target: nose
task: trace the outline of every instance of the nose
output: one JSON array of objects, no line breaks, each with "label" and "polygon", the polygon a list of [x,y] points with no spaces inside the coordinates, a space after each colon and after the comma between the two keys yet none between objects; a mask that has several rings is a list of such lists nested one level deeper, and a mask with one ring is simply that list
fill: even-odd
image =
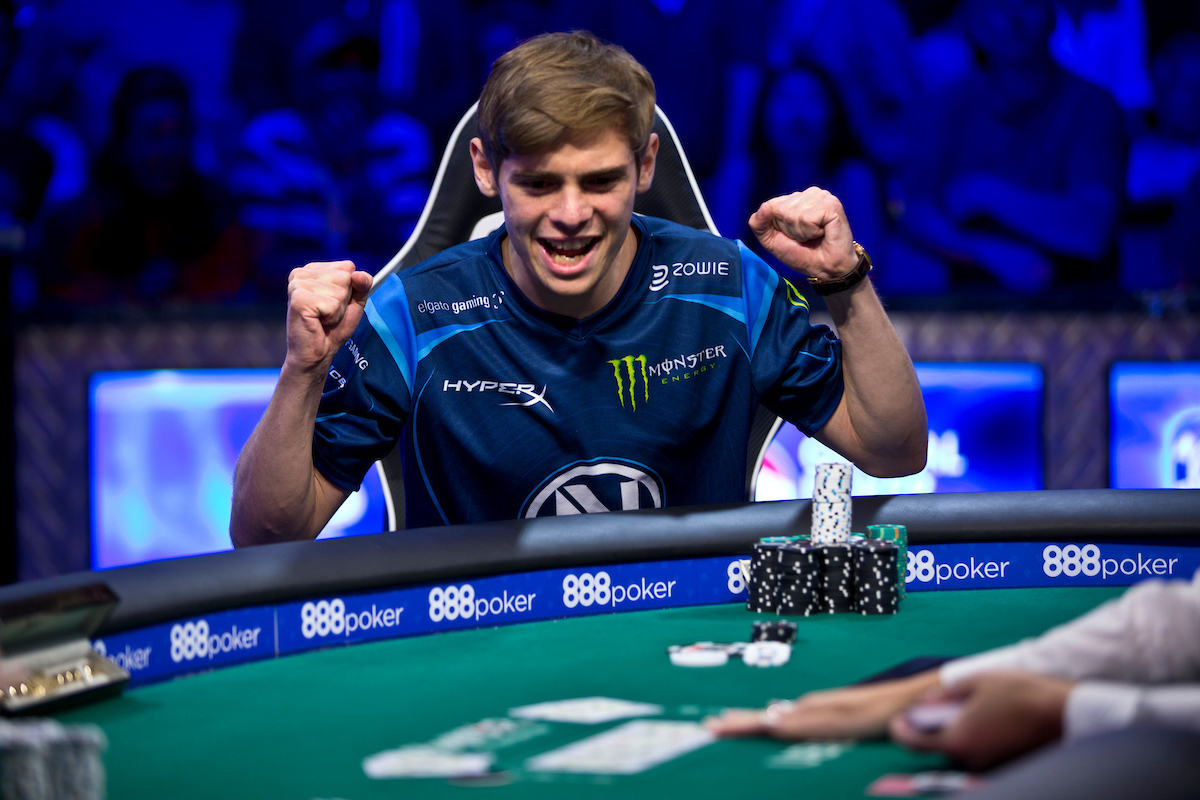
[{"label": "nose", "polygon": [[582,228],[591,218],[593,209],[585,193],[578,186],[566,185],[561,191],[556,205],[551,215],[552,222],[564,228],[571,230]]}]

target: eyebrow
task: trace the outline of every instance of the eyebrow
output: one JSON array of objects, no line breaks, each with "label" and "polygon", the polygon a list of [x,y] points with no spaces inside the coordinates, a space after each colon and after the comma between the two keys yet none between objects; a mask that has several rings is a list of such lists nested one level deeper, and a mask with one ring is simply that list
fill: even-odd
[{"label": "eyebrow", "polygon": [[[626,173],[626,166],[620,166],[588,172],[581,176],[581,181],[618,178],[624,177]],[[528,180],[559,180],[562,176],[555,172],[530,170],[531,171],[515,171],[511,174],[513,179]]]}]

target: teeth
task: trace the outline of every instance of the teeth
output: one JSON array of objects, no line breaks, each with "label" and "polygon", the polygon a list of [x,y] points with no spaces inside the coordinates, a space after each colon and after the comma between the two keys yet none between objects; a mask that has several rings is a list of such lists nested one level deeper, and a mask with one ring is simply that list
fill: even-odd
[{"label": "teeth", "polygon": [[579,262],[587,253],[595,243],[596,238],[564,240],[555,242],[547,240],[541,240],[543,246],[547,253],[556,263],[567,264],[573,264]]}]

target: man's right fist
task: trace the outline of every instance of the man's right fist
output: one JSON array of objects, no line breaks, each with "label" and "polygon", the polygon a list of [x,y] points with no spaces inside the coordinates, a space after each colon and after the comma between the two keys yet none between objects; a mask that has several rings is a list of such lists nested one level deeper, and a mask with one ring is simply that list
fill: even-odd
[{"label": "man's right fist", "polygon": [[295,367],[305,370],[325,370],[339,347],[347,340],[359,323],[370,291],[372,279],[369,273],[357,271],[351,261],[317,262],[293,270],[289,277],[287,326],[288,346],[287,358]]}]

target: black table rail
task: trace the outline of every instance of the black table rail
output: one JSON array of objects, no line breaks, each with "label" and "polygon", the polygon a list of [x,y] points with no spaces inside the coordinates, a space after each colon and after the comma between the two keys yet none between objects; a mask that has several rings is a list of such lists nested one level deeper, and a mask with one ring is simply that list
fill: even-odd
[{"label": "black table rail", "polygon": [[[810,501],[793,501],[686,507],[419,529],[324,541],[280,544],[144,564],[98,572],[85,572],[0,587],[0,603],[103,580],[122,600],[98,634],[104,635],[198,614],[322,595],[588,564],[610,564],[744,554],[761,537],[808,532],[811,522]],[[1167,540],[1200,539],[1200,490],[1109,490],[1105,489],[880,496],[854,498],[854,530],[881,522],[907,525],[910,545],[970,542]]]}]

